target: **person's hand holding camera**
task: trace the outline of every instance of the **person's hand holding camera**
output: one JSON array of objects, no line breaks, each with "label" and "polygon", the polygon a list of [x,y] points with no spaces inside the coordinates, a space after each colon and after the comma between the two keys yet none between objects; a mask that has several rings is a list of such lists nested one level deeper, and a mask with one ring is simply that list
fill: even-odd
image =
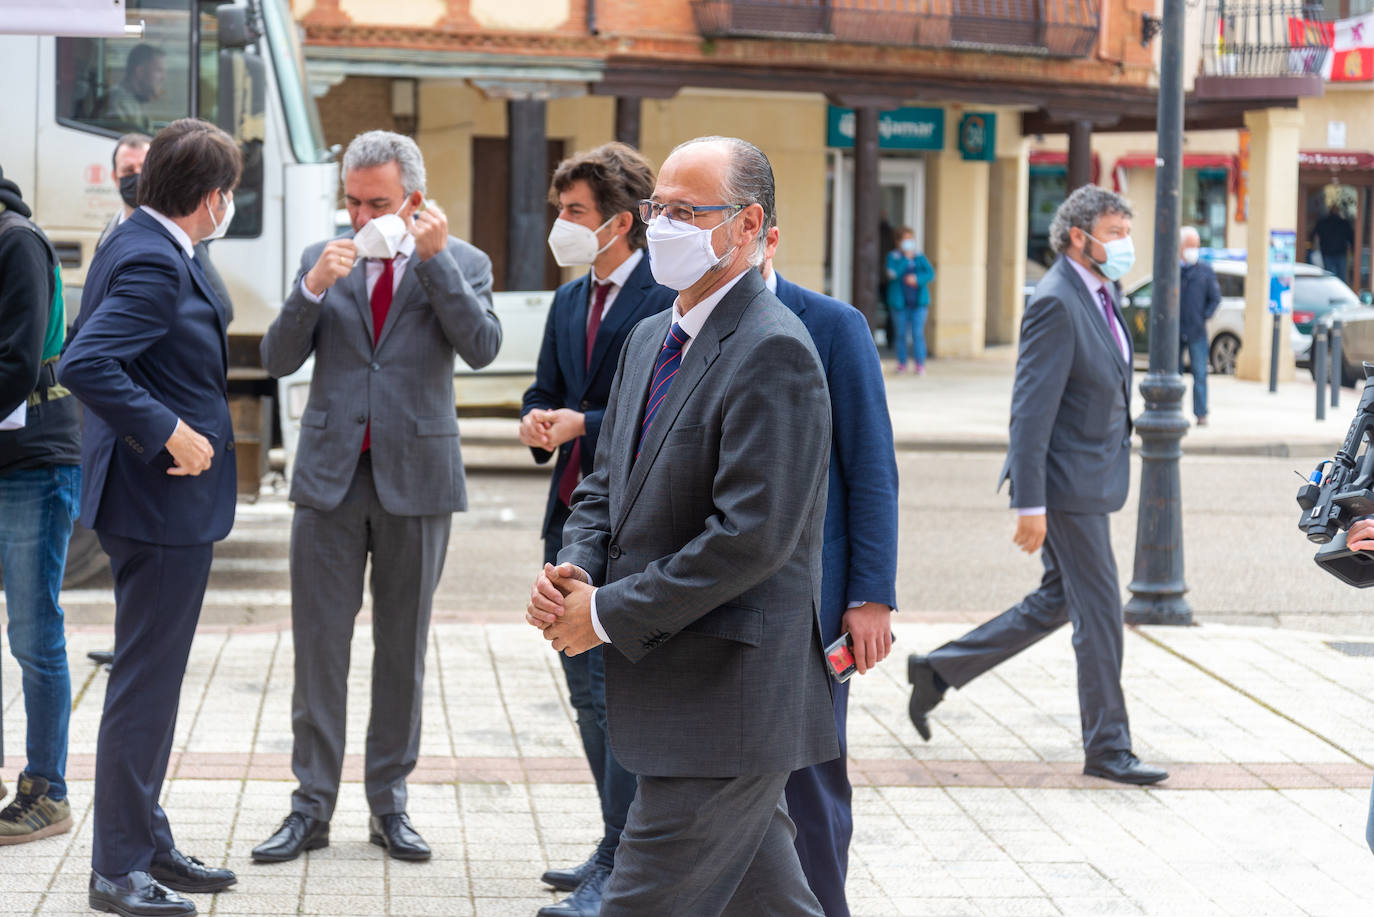
[{"label": "person's hand holding camera", "polygon": [[1361,551],[1374,550],[1374,517],[1359,519],[1352,524],[1348,532],[1346,542],[1348,548],[1353,551]]}]

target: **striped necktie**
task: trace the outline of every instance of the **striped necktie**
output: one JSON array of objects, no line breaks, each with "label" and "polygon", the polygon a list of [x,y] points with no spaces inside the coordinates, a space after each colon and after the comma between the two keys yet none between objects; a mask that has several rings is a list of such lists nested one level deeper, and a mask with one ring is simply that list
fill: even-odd
[{"label": "striped necktie", "polygon": [[668,332],[657,358],[651,387],[641,428],[639,442],[635,457],[637,459],[642,448],[643,441],[668,391],[681,363],[682,351],[690,337],[682,328],[679,323],[674,323]]}]

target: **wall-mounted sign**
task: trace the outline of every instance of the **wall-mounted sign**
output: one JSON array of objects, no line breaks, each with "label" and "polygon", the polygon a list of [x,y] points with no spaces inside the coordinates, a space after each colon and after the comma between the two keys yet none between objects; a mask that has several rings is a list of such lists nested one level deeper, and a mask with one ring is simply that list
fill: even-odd
[{"label": "wall-mounted sign", "polygon": [[979,161],[991,161],[995,159],[996,149],[996,113],[967,113],[961,119],[958,132],[958,148],[964,160]]},{"label": "wall-mounted sign", "polygon": [[[942,150],[944,145],[944,110],[939,108],[921,108],[905,107],[880,113],[878,127],[880,149],[919,150]],[[854,145],[855,117],[853,109],[829,105],[827,121],[827,147],[851,149]]]}]

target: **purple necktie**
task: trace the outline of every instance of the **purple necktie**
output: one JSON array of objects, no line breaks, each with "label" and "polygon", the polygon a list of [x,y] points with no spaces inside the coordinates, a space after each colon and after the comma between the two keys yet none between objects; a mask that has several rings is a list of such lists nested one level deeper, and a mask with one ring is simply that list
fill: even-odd
[{"label": "purple necktie", "polygon": [[690,337],[678,323],[674,323],[664,341],[656,360],[652,382],[639,437],[635,458],[639,457],[644,437],[647,433],[681,363],[682,349],[688,341]]},{"label": "purple necktie", "polygon": [[1104,317],[1115,341],[1118,351],[1123,350],[1120,332],[1112,317],[1113,312],[1111,298],[1105,286],[1098,288],[1098,296],[1102,306]]}]

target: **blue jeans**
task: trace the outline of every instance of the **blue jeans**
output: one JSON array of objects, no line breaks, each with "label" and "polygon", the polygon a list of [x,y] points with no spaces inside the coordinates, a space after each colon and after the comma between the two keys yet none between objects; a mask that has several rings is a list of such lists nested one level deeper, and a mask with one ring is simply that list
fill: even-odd
[{"label": "blue jeans", "polygon": [[916,364],[923,365],[926,361],[927,354],[924,331],[929,306],[912,309],[893,310],[893,319],[896,338],[895,347],[898,364],[906,364],[908,355],[908,337],[911,341],[911,354]]},{"label": "blue jeans", "polygon": [[49,798],[64,800],[71,692],[66,650],[63,612],[58,602],[70,536],[79,511],[81,472],[80,466],[50,466],[13,472],[0,476],[0,556],[8,614],[8,635],[12,651],[21,668],[27,727],[27,773],[49,780]]},{"label": "blue jeans", "polygon": [[1186,341],[1181,343],[1181,354],[1186,353],[1189,358],[1193,380],[1193,412],[1196,417],[1206,417],[1208,412],[1207,399],[1207,379],[1209,355],[1209,342],[1205,338]]}]

